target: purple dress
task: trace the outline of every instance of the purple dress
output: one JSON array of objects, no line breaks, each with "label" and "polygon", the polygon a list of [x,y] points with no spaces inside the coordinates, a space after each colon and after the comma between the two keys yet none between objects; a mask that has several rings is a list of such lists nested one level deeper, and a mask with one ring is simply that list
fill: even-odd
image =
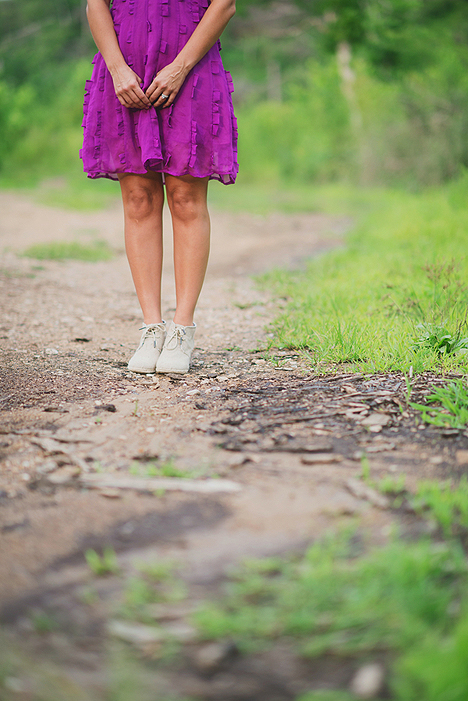
[{"label": "purple dress", "polygon": [[[90,178],[104,177],[116,180],[118,173],[144,173],[154,171],[176,176],[191,175],[195,177],[216,179],[226,184],[234,183],[238,171],[237,158],[237,126],[231,99],[233,88],[231,75],[224,70],[220,55],[220,45],[218,41],[190,72],[172,106],[165,109],[130,109],[121,105],[115,93],[112,79],[100,53],[96,54],[91,80],[86,81],[83,124],[84,130],[83,148],[80,152],[84,168]],[[174,60],[193,32],[209,4],[208,0],[114,0],[111,11],[120,47],[126,62],[143,79],[143,92],[149,86],[158,71]]]}]

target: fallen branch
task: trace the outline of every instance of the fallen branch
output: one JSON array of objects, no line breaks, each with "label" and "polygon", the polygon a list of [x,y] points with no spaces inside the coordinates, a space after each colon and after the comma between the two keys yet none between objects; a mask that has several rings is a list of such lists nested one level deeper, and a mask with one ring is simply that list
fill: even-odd
[{"label": "fallen branch", "polygon": [[107,488],[133,490],[143,492],[155,492],[159,490],[192,492],[212,494],[213,493],[231,493],[240,491],[241,487],[239,484],[229,480],[218,479],[196,480],[191,479],[146,477],[120,476],[101,474],[81,474],[78,481],[83,486],[90,488],[98,489]]}]

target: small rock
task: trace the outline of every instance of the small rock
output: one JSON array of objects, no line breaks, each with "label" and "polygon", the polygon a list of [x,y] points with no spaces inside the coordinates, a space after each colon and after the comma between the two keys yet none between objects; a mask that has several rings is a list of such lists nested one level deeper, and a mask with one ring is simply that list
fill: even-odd
[{"label": "small rock", "polygon": [[45,352],[46,355],[55,355],[59,353],[59,352],[57,349],[53,348],[46,348],[44,352]]},{"label": "small rock", "polygon": [[395,445],[394,443],[382,443],[378,444],[375,444],[367,447],[366,450],[367,453],[378,453],[383,452],[390,451],[394,450],[396,446]]},{"label": "small rock", "polygon": [[154,433],[156,430],[156,428],[154,427],[148,427],[144,430],[148,433]]},{"label": "small rock", "polygon": [[442,436],[448,438],[458,436],[460,431],[457,429],[451,428],[447,428],[449,429],[444,429],[442,432]]},{"label": "small rock", "polygon": [[361,425],[366,426],[375,427],[373,426],[378,426],[382,427],[387,425],[391,422],[391,417],[387,414],[376,412],[372,413],[361,421]]},{"label": "small rock", "polygon": [[30,522],[28,518],[24,518],[20,521],[14,521],[10,523],[7,523],[1,527],[2,533],[7,533],[26,528],[30,526]]},{"label": "small rock", "polygon": [[15,693],[23,694],[26,690],[26,686],[24,682],[20,679],[15,677],[6,677],[3,681],[3,685],[6,689]]},{"label": "small rock", "polygon": [[228,457],[228,464],[230,468],[239,467],[250,462],[260,462],[260,457],[248,454],[244,454],[236,455],[238,454]]},{"label": "small rock", "polygon": [[130,623],[118,620],[110,620],[107,627],[108,633],[113,636],[137,646],[144,646],[150,643],[160,642],[164,639],[165,635],[162,629],[138,623]]},{"label": "small rock", "polygon": [[182,621],[171,622],[162,626],[168,637],[174,638],[180,642],[185,643],[194,642],[198,636],[196,628]]},{"label": "small rock", "polygon": [[100,491],[99,494],[104,497],[111,499],[117,499],[122,497],[120,490],[109,488],[109,489],[105,489]]},{"label": "small rock", "polygon": [[51,474],[47,474],[47,481],[51,484],[58,486],[63,486],[71,483],[79,476],[81,471],[78,467],[74,466],[66,466],[68,467],[61,468]]},{"label": "small rock", "polygon": [[345,483],[348,490],[356,497],[360,499],[364,499],[368,501],[373,505],[379,508],[386,509],[390,507],[390,503],[389,499],[359,480],[350,477]]},{"label": "small rock", "polygon": [[314,454],[305,455],[301,457],[301,462],[306,465],[326,464],[330,463],[339,462],[343,460],[343,456],[339,454],[325,453],[312,453]]},{"label": "small rock", "polygon": [[224,662],[233,656],[237,653],[237,646],[231,641],[226,641],[220,643],[216,642],[207,644],[198,649],[194,657],[194,662],[199,671],[206,673],[215,672],[221,665]]},{"label": "small rock", "polygon": [[359,669],[353,678],[350,685],[350,691],[360,699],[368,699],[375,698],[381,691],[383,686],[385,675],[385,671],[382,665],[378,663],[374,663],[365,665]]},{"label": "small rock", "polygon": [[190,396],[195,395],[200,393],[200,390],[198,389],[194,389],[187,392],[187,396]]}]

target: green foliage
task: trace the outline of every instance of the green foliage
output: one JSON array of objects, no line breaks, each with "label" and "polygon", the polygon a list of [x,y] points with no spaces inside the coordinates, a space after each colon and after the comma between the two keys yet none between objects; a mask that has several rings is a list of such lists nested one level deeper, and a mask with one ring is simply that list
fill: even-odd
[{"label": "green foliage", "polygon": [[315,544],[299,562],[283,562],[281,568],[273,574],[256,571],[252,566],[237,575],[236,581],[231,582],[227,598],[220,603],[206,605],[195,617],[205,638],[233,637],[243,651],[263,648],[277,638],[287,636],[296,641],[296,647],[304,656],[315,657],[325,654],[348,655],[367,654],[379,650],[409,651],[429,634],[443,636],[454,626],[448,611],[466,593],[466,562],[461,548],[456,543],[435,545],[425,540],[415,543],[393,542],[386,546],[356,557],[355,547],[346,538],[333,538],[326,542]]},{"label": "green foliage", "polygon": [[461,353],[466,354],[468,351],[468,338],[462,337],[459,330],[454,334],[450,333],[447,328],[440,326],[436,326],[424,324],[420,324],[415,328],[422,333],[415,342],[415,348],[424,347],[434,350],[438,355],[448,355],[456,353]]},{"label": "green foliage", "polygon": [[[463,380],[457,380],[447,384],[445,387],[435,387],[433,393],[426,397],[427,404],[423,405],[415,403],[410,403],[411,407],[421,412],[423,421],[438,426],[444,426],[454,428],[464,428],[468,423],[468,390],[466,384]],[[434,407],[435,404],[439,405]]]},{"label": "green foliage", "polygon": [[[428,633],[427,637],[417,642],[412,650],[397,662],[392,686],[396,699],[403,701],[440,701],[445,698],[449,701],[464,701],[468,696],[468,676],[466,672],[468,661],[468,616],[465,609],[459,620],[450,634],[441,638],[437,634]],[[457,605],[454,610],[449,612],[453,616],[457,614]]]},{"label": "green foliage", "polygon": [[[239,117],[241,178],[246,183],[323,182],[398,183],[412,187],[440,183],[457,175],[468,163],[468,8],[461,0],[448,3],[443,0],[390,0],[384,3],[379,0],[295,0],[299,13],[283,16],[275,5],[266,0],[255,3],[239,2],[239,18],[232,21],[223,40],[225,64],[235,74],[237,107]],[[0,3],[0,119],[0,178],[3,183],[34,183],[45,176],[75,172],[79,168],[78,153],[81,142],[81,106],[85,78],[90,77],[93,46],[80,0],[49,0],[39,5],[35,0]],[[348,68],[338,68],[334,50],[345,41],[353,47]],[[81,204],[81,197],[66,196],[67,202]],[[260,5],[269,15],[258,15]]]},{"label": "green foliage", "polygon": [[62,260],[71,259],[92,262],[96,262],[110,259],[113,254],[108,244],[104,241],[96,241],[95,243],[87,245],[76,242],[55,242],[32,245],[24,251],[22,255],[28,257],[40,260]]},{"label": "green foliage", "polygon": [[124,600],[121,607],[121,614],[127,617],[150,623],[155,619],[148,610],[148,605],[159,603],[179,602],[186,598],[187,592],[185,584],[174,572],[174,565],[166,563],[144,563],[139,568],[139,574],[127,580],[124,593]]},{"label": "green foliage", "polygon": [[421,482],[418,486],[415,495],[411,500],[412,507],[419,512],[432,517],[442,529],[447,538],[468,529],[468,482],[465,475],[456,487],[448,481],[444,482],[428,481]]},{"label": "green foliage", "polygon": [[133,462],[129,470],[130,473],[135,475],[149,477],[164,477],[187,478],[192,478],[198,476],[198,472],[183,470],[180,469],[175,466],[172,460],[158,464],[151,462],[145,463]]},{"label": "green foliage", "polygon": [[93,549],[86,550],[85,554],[85,558],[89,567],[95,576],[104,576],[118,573],[119,567],[114,549],[110,547],[105,547],[101,556]]},{"label": "green foliage", "polygon": [[44,634],[54,631],[57,627],[57,623],[47,612],[43,611],[34,611],[31,616],[31,621],[34,629],[37,633]]},{"label": "green foliage", "polygon": [[[462,352],[468,295],[465,281],[468,274],[468,262],[466,258],[465,233],[468,228],[468,213],[454,202],[453,193],[468,192],[468,179],[464,176],[454,187],[417,195],[388,192],[383,200],[377,192],[373,208],[351,235],[346,248],[329,253],[310,262],[306,270],[291,272],[274,272],[262,278],[278,296],[290,300],[274,325],[275,336],[271,344],[278,347],[306,349],[311,354],[312,362],[320,367],[333,363],[349,363],[364,370],[416,372],[438,368],[446,370],[467,367],[467,354]],[[451,353],[443,352],[425,339],[421,340],[421,324],[426,328],[443,327]]]},{"label": "green foliage", "polygon": [[[386,546],[363,553],[356,539],[348,534],[317,543],[299,560],[287,561],[283,559],[250,562],[232,577],[225,599],[218,603],[205,605],[196,618],[203,634],[209,639],[232,637],[244,652],[266,648],[276,639],[286,636],[304,656],[316,657],[326,654],[369,657],[373,652],[389,651],[396,661],[392,666],[389,682],[395,701],[441,701],[464,701],[468,693],[466,666],[468,662],[468,600],[466,592],[467,566],[463,551],[455,540],[434,544],[425,539],[415,542],[392,542]],[[435,517],[450,538],[458,521],[468,524],[468,487],[465,481],[457,489],[435,483],[420,484],[417,497],[425,513]],[[302,695],[295,701],[351,701],[352,696],[340,690],[321,690]]]}]

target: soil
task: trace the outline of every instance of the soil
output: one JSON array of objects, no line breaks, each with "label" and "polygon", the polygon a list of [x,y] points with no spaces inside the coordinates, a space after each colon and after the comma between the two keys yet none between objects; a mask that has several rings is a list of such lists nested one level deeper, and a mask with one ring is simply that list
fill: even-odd
[{"label": "soil", "polygon": [[[1,285],[0,450],[0,601],[8,649],[15,650],[16,669],[2,698],[36,699],[47,668],[55,671],[53,698],[102,699],[107,697],[108,624],[126,578],[140,562],[174,562],[193,602],[218,595],[224,577],[234,564],[248,557],[300,551],[326,532],[356,519],[376,543],[385,542],[395,523],[413,532],[426,527],[413,516],[390,509],[375,491],[359,491],[363,454],[367,454],[372,478],[405,474],[410,488],[418,479],[455,477],[467,471],[468,439],[464,433],[422,426],[407,407],[405,378],[397,374],[366,376],[335,369],[331,375],[315,375],[310,357],[295,351],[271,348],[269,326],[285,303],[256,285],[253,277],[276,266],[298,268],[309,258],[341,244],[349,221],[316,214],[258,216],[213,212],[213,254],[198,310],[196,346],[191,372],[185,376],[139,376],[127,372],[126,364],[139,339],[140,313],[123,250],[121,204],[97,213],[80,213],[46,207],[21,194],[4,192],[0,194]],[[183,666],[146,671],[161,690],[157,700],[170,693],[205,699],[292,699],[306,689],[348,685],[357,663],[330,660],[306,664],[297,660],[287,646],[246,658],[228,655],[218,670],[206,676],[193,662],[198,644],[188,640]],[[68,240],[90,241],[105,239],[115,254],[110,262],[38,261],[20,255],[31,244]],[[85,562],[84,552],[91,547],[100,553],[107,545],[115,550],[121,574],[98,580]],[[167,250],[163,289],[165,319],[170,319],[175,303],[170,264],[170,224],[166,215]],[[425,374],[414,383],[412,399],[421,398],[440,378]],[[33,622],[45,611],[60,622],[59,631],[46,632]],[[82,592],[92,584],[100,603],[90,606]],[[170,483],[147,482],[175,474]],[[131,488],[122,481],[132,477]]]}]

